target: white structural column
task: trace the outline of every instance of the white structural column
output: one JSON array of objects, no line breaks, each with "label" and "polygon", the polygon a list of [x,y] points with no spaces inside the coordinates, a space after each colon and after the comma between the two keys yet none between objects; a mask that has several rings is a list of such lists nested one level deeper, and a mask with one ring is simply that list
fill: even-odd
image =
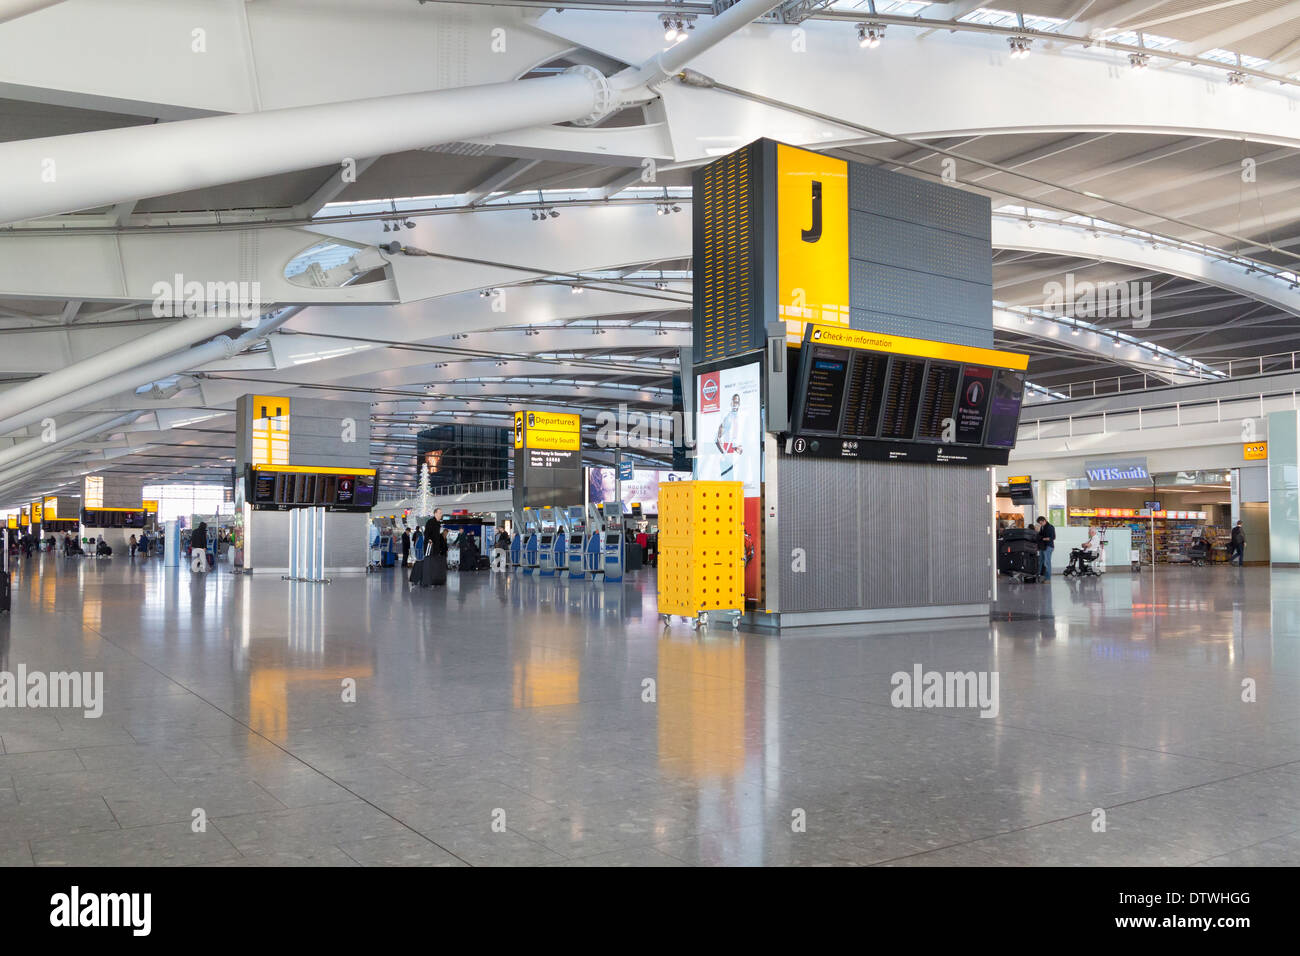
[{"label": "white structural column", "polygon": [[[133,366],[114,375],[102,379],[88,387],[74,389],[40,405],[27,409],[0,421],[0,433],[6,433],[56,415],[91,406],[96,402],[207,363],[231,357],[281,326],[297,313],[298,309],[286,309],[274,318],[265,320],[256,328],[234,340],[222,335],[205,344],[178,354],[170,354],[151,363]],[[41,383],[59,373],[52,373],[36,381]]]},{"label": "white structural column", "polygon": [[51,432],[48,441],[45,435],[35,437],[0,450],[0,468],[4,468],[37,454],[55,449],[88,436],[96,434],[135,418],[138,412],[123,415],[117,411],[87,417],[58,427]]},{"label": "white structural column", "polygon": [[117,347],[93,358],[76,363],[0,393],[0,421],[60,397],[75,393],[89,385],[126,371],[152,359],[174,352],[202,339],[218,334],[231,326],[234,320],[227,316],[204,316],[180,321],[176,324]]},{"label": "white structural column", "polygon": [[0,0],[0,23],[17,19],[26,15],[61,3],[64,0]]},{"label": "white structural column", "polygon": [[602,80],[593,70],[583,69],[553,77],[238,115],[222,116],[5,143],[0,146],[0,223],[10,223],[130,200],[208,187],[433,145],[515,128],[583,119],[593,115],[602,101]]}]

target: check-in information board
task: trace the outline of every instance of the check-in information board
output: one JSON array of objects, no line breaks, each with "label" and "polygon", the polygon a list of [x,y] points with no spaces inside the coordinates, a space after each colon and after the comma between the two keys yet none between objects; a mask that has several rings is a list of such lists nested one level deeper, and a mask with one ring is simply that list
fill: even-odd
[{"label": "check-in information board", "polygon": [[376,473],[374,469],[336,469],[290,466],[252,465],[248,469],[246,499],[255,511],[274,511],[308,507],[323,507],[332,512],[367,512],[374,506],[376,491]]},{"label": "check-in information board", "polygon": [[787,443],[787,453],[813,456],[1004,465],[1015,442],[1023,396],[1027,357],[1020,354],[812,324],[805,331],[791,420],[796,425]]}]

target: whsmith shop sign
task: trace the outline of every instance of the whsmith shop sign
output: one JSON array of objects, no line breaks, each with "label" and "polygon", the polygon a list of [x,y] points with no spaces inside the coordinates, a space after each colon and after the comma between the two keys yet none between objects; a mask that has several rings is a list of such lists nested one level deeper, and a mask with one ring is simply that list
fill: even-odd
[{"label": "whsmith shop sign", "polygon": [[1148,469],[1146,456],[1131,458],[1084,461],[1085,476],[1090,488],[1127,487],[1137,484],[1150,484],[1151,480]]}]

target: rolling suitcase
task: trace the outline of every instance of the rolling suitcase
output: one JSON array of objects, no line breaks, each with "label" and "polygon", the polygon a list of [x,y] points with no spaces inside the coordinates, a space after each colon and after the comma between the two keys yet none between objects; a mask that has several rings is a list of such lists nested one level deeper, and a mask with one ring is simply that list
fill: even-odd
[{"label": "rolling suitcase", "polygon": [[426,562],[422,559],[417,559],[412,566],[409,575],[409,583],[414,586],[423,586],[424,582],[424,570]]},{"label": "rolling suitcase", "polygon": [[430,556],[430,580],[425,583],[436,586],[445,585],[447,578],[447,556],[444,554],[434,554]]}]

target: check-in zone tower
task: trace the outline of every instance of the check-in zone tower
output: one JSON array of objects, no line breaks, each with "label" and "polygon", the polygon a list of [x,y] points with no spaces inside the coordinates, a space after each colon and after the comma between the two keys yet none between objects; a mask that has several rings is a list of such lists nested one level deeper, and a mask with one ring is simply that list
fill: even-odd
[{"label": "check-in zone tower", "polygon": [[693,337],[691,355],[683,362],[685,411],[694,421],[696,479],[744,483],[747,621],[762,627],[987,616],[996,585],[992,466],[1006,463],[1018,426],[1027,357],[993,348],[990,200],[964,190],[760,139],[695,171],[693,182]]}]

